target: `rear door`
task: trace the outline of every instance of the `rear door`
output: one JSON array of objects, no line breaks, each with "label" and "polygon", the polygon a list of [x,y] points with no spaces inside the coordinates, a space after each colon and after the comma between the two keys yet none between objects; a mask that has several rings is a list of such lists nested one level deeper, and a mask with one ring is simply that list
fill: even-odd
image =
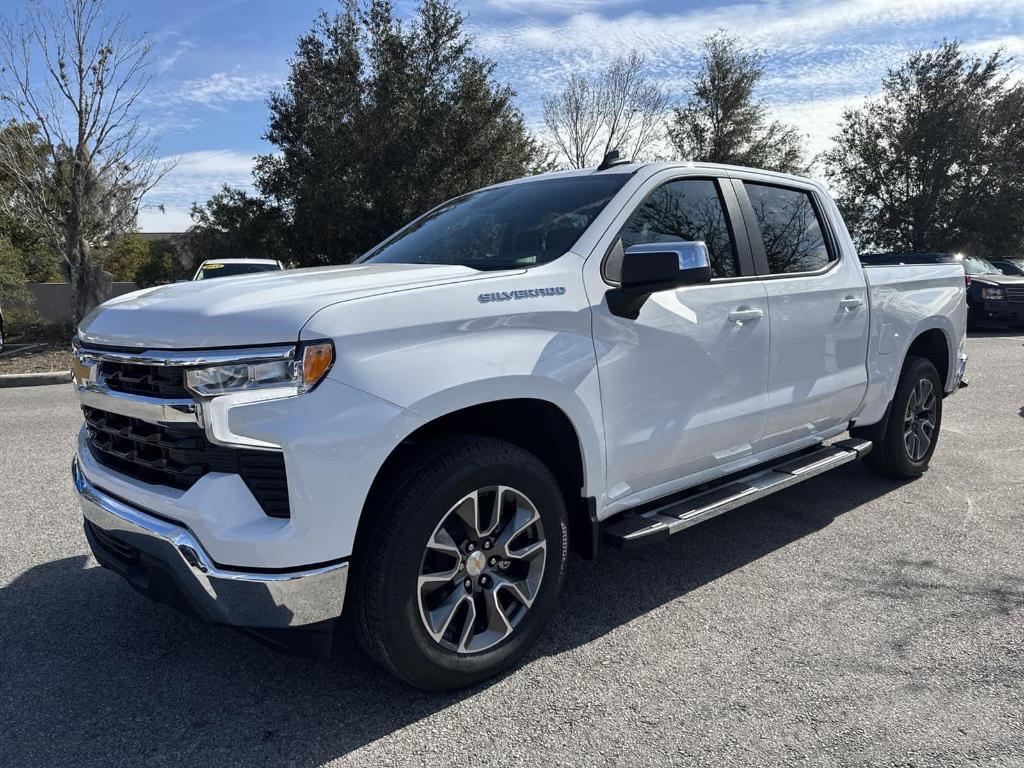
[{"label": "rear door", "polygon": [[867,290],[862,270],[853,252],[842,252],[829,219],[833,206],[811,184],[782,183],[756,176],[733,181],[745,219],[755,266],[768,295],[771,342],[768,388],[769,409],[763,447],[767,449],[842,432],[863,399],[867,384],[866,360],[869,316]]},{"label": "rear door", "polygon": [[[728,179],[661,175],[637,194],[614,225],[600,251],[606,254],[600,274],[596,269],[588,274],[607,446],[608,502],[635,502],[685,486],[694,476],[745,457],[757,450],[766,422],[769,336],[766,289],[754,274],[743,223]],[[703,241],[708,247],[714,277],[710,283],[657,292],[650,295],[636,319],[619,317],[610,312],[604,295],[617,284],[616,255],[631,245],[675,241]]]}]

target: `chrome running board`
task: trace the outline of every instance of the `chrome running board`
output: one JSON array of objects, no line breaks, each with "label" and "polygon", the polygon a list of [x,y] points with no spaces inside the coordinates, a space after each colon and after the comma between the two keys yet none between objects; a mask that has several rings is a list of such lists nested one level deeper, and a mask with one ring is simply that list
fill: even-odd
[{"label": "chrome running board", "polygon": [[611,546],[629,549],[663,540],[676,533],[711,518],[762,498],[859,458],[870,452],[872,445],[871,441],[851,438],[834,443],[730,481],[720,486],[662,504],[635,514],[625,513],[624,517],[614,519],[603,531],[604,540]]}]

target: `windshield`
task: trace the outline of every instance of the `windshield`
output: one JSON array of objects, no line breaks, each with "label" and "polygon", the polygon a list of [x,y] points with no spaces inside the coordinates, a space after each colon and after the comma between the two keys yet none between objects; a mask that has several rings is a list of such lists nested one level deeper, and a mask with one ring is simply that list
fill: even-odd
[{"label": "windshield", "polygon": [[448,202],[368,253],[359,262],[367,263],[447,264],[489,270],[536,266],[554,260],[569,250],[628,178],[630,174],[614,173],[537,180],[474,192]]},{"label": "windshield", "polygon": [[261,272],[278,270],[281,268],[276,264],[246,263],[233,264],[229,263],[214,263],[203,264],[195,279],[199,280]]},{"label": "windshield", "polygon": [[979,257],[965,257],[958,260],[963,266],[966,275],[1002,274],[1000,270],[986,260]]}]

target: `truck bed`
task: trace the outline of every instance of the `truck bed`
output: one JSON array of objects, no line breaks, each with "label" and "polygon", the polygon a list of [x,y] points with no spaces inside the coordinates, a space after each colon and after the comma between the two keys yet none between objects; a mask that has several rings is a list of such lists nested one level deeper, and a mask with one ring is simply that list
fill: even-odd
[{"label": "truck bed", "polygon": [[870,316],[869,341],[867,352],[868,386],[864,402],[857,416],[857,423],[869,424],[881,419],[894,391],[910,342],[928,331],[944,335],[949,353],[949,363],[944,373],[945,392],[950,392],[956,386],[957,364],[962,353],[967,319],[967,308],[964,291],[964,272],[960,266],[949,264],[901,265],[865,265],[864,272],[869,294]]}]

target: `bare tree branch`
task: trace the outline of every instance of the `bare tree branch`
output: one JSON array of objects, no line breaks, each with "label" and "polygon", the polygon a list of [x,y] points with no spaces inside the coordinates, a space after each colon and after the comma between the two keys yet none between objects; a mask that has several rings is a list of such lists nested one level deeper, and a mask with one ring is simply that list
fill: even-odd
[{"label": "bare tree branch", "polygon": [[[126,16],[106,17],[103,0],[59,0],[58,6],[34,0],[22,20],[0,22],[0,105],[8,122],[0,132],[0,172],[12,180],[15,192],[7,199],[0,199],[0,209],[33,224],[61,255],[72,286],[75,318],[79,319],[104,298],[110,281],[91,257],[92,250],[135,228],[141,200],[174,166],[175,161],[159,162],[154,145],[138,114],[139,99],[150,81],[151,48],[148,41],[128,35]],[[33,73],[45,73],[41,82],[35,82]]]},{"label": "bare tree branch", "polygon": [[544,100],[544,120],[548,135],[556,151],[570,167],[581,168],[598,163],[607,152],[617,148],[635,160],[647,159],[661,137],[663,120],[668,107],[668,96],[644,75],[645,59],[635,51],[616,60],[593,82],[578,74],[572,74],[561,92]]}]

